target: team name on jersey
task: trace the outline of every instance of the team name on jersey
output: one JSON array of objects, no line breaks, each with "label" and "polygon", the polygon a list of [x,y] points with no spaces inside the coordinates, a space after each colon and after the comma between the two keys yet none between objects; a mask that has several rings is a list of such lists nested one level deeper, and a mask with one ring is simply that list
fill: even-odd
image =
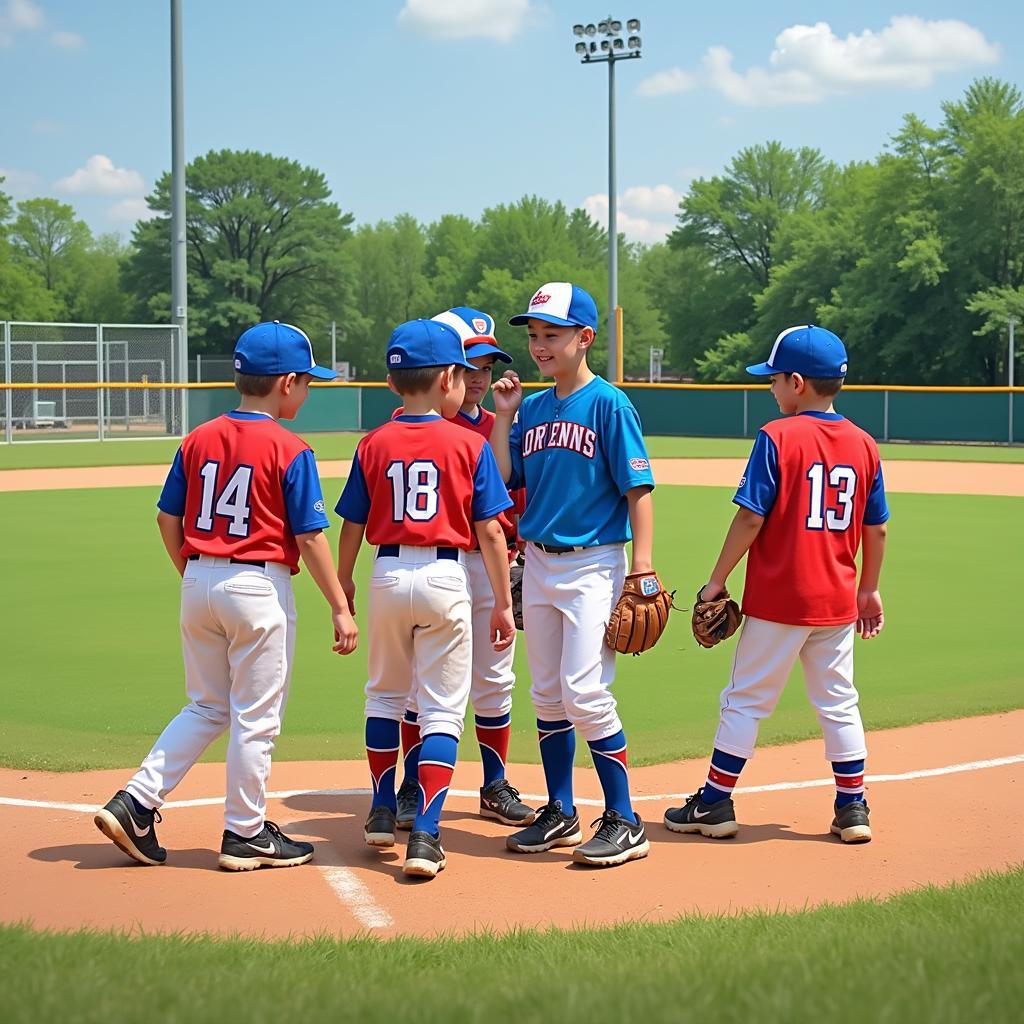
[{"label": "team name on jersey", "polygon": [[568,449],[576,452],[587,458],[593,459],[596,450],[597,436],[594,430],[584,425],[568,421],[553,421],[537,425],[527,430],[523,436],[522,448],[524,458],[542,449]]}]

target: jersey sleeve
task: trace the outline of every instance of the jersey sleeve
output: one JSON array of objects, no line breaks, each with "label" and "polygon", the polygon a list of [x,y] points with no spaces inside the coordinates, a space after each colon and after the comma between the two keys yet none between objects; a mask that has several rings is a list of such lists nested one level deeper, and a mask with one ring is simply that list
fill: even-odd
[{"label": "jersey sleeve", "polygon": [[763,517],[768,515],[776,499],[778,483],[778,450],[771,438],[762,429],[757,435],[743,476],[733,499],[734,503],[750,510]]},{"label": "jersey sleeve", "polygon": [[325,513],[325,506],[314,455],[310,449],[305,449],[295,457],[285,472],[283,486],[285,506],[290,529],[294,536],[324,529],[330,525]]},{"label": "jersey sleeve", "polygon": [[474,491],[472,505],[472,513],[474,522],[492,518],[513,505],[501,476],[493,453],[488,444],[484,444],[480,452],[474,474]]},{"label": "jersey sleeve", "polygon": [[610,426],[604,435],[609,470],[621,495],[635,487],[645,486],[653,488],[655,485],[643,436],[639,416],[633,406],[629,405],[615,410],[610,420]]},{"label": "jersey sleeve", "polygon": [[187,484],[184,469],[181,448],[179,447],[170,468],[157,503],[159,509],[168,515],[180,517],[184,515],[186,504],[186,496]]},{"label": "jersey sleeve", "polygon": [[890,514],[886,499],[882,468],[881,464],[879,464],[867,501],[863,521],[864,525],[879,525],[888,521]]},{"label": "jersey sleeve", "polygon": [[522,488],[525,483],[523,466],[522,443],[522,424],[518,415],[510,431],[509,444],[512,467],[512,471],[507,486],[510,491]]},{"label": "jersey sleeve", "polygon": [[343,519],[362,524],[367,524],[370,510],[370,497],[362,470],[357,449],[352,461],[350,473],[335,510]]}]

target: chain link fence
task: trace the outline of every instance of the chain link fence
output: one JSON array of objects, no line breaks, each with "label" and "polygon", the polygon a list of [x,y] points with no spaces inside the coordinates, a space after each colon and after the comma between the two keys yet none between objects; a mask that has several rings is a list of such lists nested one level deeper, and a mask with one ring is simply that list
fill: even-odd
[{"label": "chain link fence", "polygon": [[[3,328],[3,382],[18,386],[4,391],[2,412],[4,438],[8,443],[22,441],[179,436],[183,434],[185,394],[181,389],[158,386],[181,382],[180,329],[175,325],[60,324],[5,322]],[[100,384],[127,386],[95,387]]]}]

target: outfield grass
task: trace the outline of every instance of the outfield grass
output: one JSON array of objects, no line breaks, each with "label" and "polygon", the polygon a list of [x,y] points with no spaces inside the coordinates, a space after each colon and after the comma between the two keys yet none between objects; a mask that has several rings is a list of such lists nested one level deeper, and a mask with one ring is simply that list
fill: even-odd
[{"label": "outfield grass", "polygon": [[[143,441],[82,442],[78,443],[17,443],[13,445],[0,444],[0,470],[12,469],[126,465],[169,464],[178,446],[178,440],[147,440]],[[918,444],[895,443],[879,445],[884,460],[974,461],[981,462],[1024,463],[1024,448],[987,445]],[[649,437],[647,443],[651,456],[657,458],[744,458],[750,453],[751,439],[714,438]],[[351,457],[362,434],[353,432],[308,434],[307,439],[314,448],[319,459],[342,459]]]},{"label": "outfield grass", "polygon": [[1019,910],[1024,903],[1024,868],[944,889],[926,888],[882,902],[862,902],[801,913],[682,919],[666,924],[631,923],[607,930],[527,932],[462,939],[338,940],[331,938],[268,943],[198,937],[128,937],[98,933],[46,934],[18,926],[0,926],[0,960],[5,965],[4,1018],[10,1024],[33,1024],[39,1020],[219,1022],[253,1014],[268,1020],[393,1022],[409,1015],[422,1022],[573,1022],[783,1021],[787,1024],[840,1024],[985,1021],[991,1024],[1019,1020],[1024,991],[1024,937]]},{"label": "outfield grass", "polygon": [[[156,488],[0,493],[0,518],[7,534],[0,613],[5,641],[3,699],[0,709],[0,764],[58,770],[135,766],[184,699],[179,641],[177,578],[161,547],[154,521]],[[882,580],[889,626],[879,639],[857,643],[857,677],[869,729],[997,711],[1024,705],[1024,674],[1016,642],[1020,560],[1010,556],[1017,548],[1024,501],[1013,498],[892,494],[889,554]],[[638,659],[620,658],[616,691],[635,763],[651,763],[707,753],[717,717],[718,694],[728,677],[733,642],[705,652],[692,642],[685,610],[677,614],[658,648]],[[365,645],[347,660],[329,652],[329,615],[307,572],[295,579],[300,616],[296,666],[285,726],[275,757],[323,759],[362,756]],[[657,568],[684,608],[712,565],[733,510],[727,489],[668,487],[656,490]],[[761,734],[763,743],[778,743],[819,734],[797,674]],[[524,651],[518,650],[512,760],[538,760]],[[983,626],[965,629],[955,620],[967,594],[984,601]],[[359,567],[359,594],[365,594],[369,561],[365,551]],[[333,506],[341,483],[328,480],[324,492]],[[476,758],[475,742],[467,741],[461,756]],[[206,755],[212,760],[223,759],[222,743]],[[364,605],[359,603],[359,623],[365,634]]]}]

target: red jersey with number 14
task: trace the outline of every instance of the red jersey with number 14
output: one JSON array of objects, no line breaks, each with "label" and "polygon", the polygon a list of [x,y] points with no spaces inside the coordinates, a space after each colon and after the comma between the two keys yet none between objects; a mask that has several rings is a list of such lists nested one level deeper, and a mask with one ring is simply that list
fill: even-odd
[{"label": "red jersey with number 14", "polygon": [[757,618],[794,625],[825,626],[856,622],[857,558],[864,523],[883,523],[888,517],[877,446],[871,436],[846,419],[835,415],[801,414],[765,424],[747,472],[763,478],[751,488],[745,476],[735,501],[764,515],[764,508],[754,507],[772,500],[762,527],[748,553],[743,603],[743,613]]}]

